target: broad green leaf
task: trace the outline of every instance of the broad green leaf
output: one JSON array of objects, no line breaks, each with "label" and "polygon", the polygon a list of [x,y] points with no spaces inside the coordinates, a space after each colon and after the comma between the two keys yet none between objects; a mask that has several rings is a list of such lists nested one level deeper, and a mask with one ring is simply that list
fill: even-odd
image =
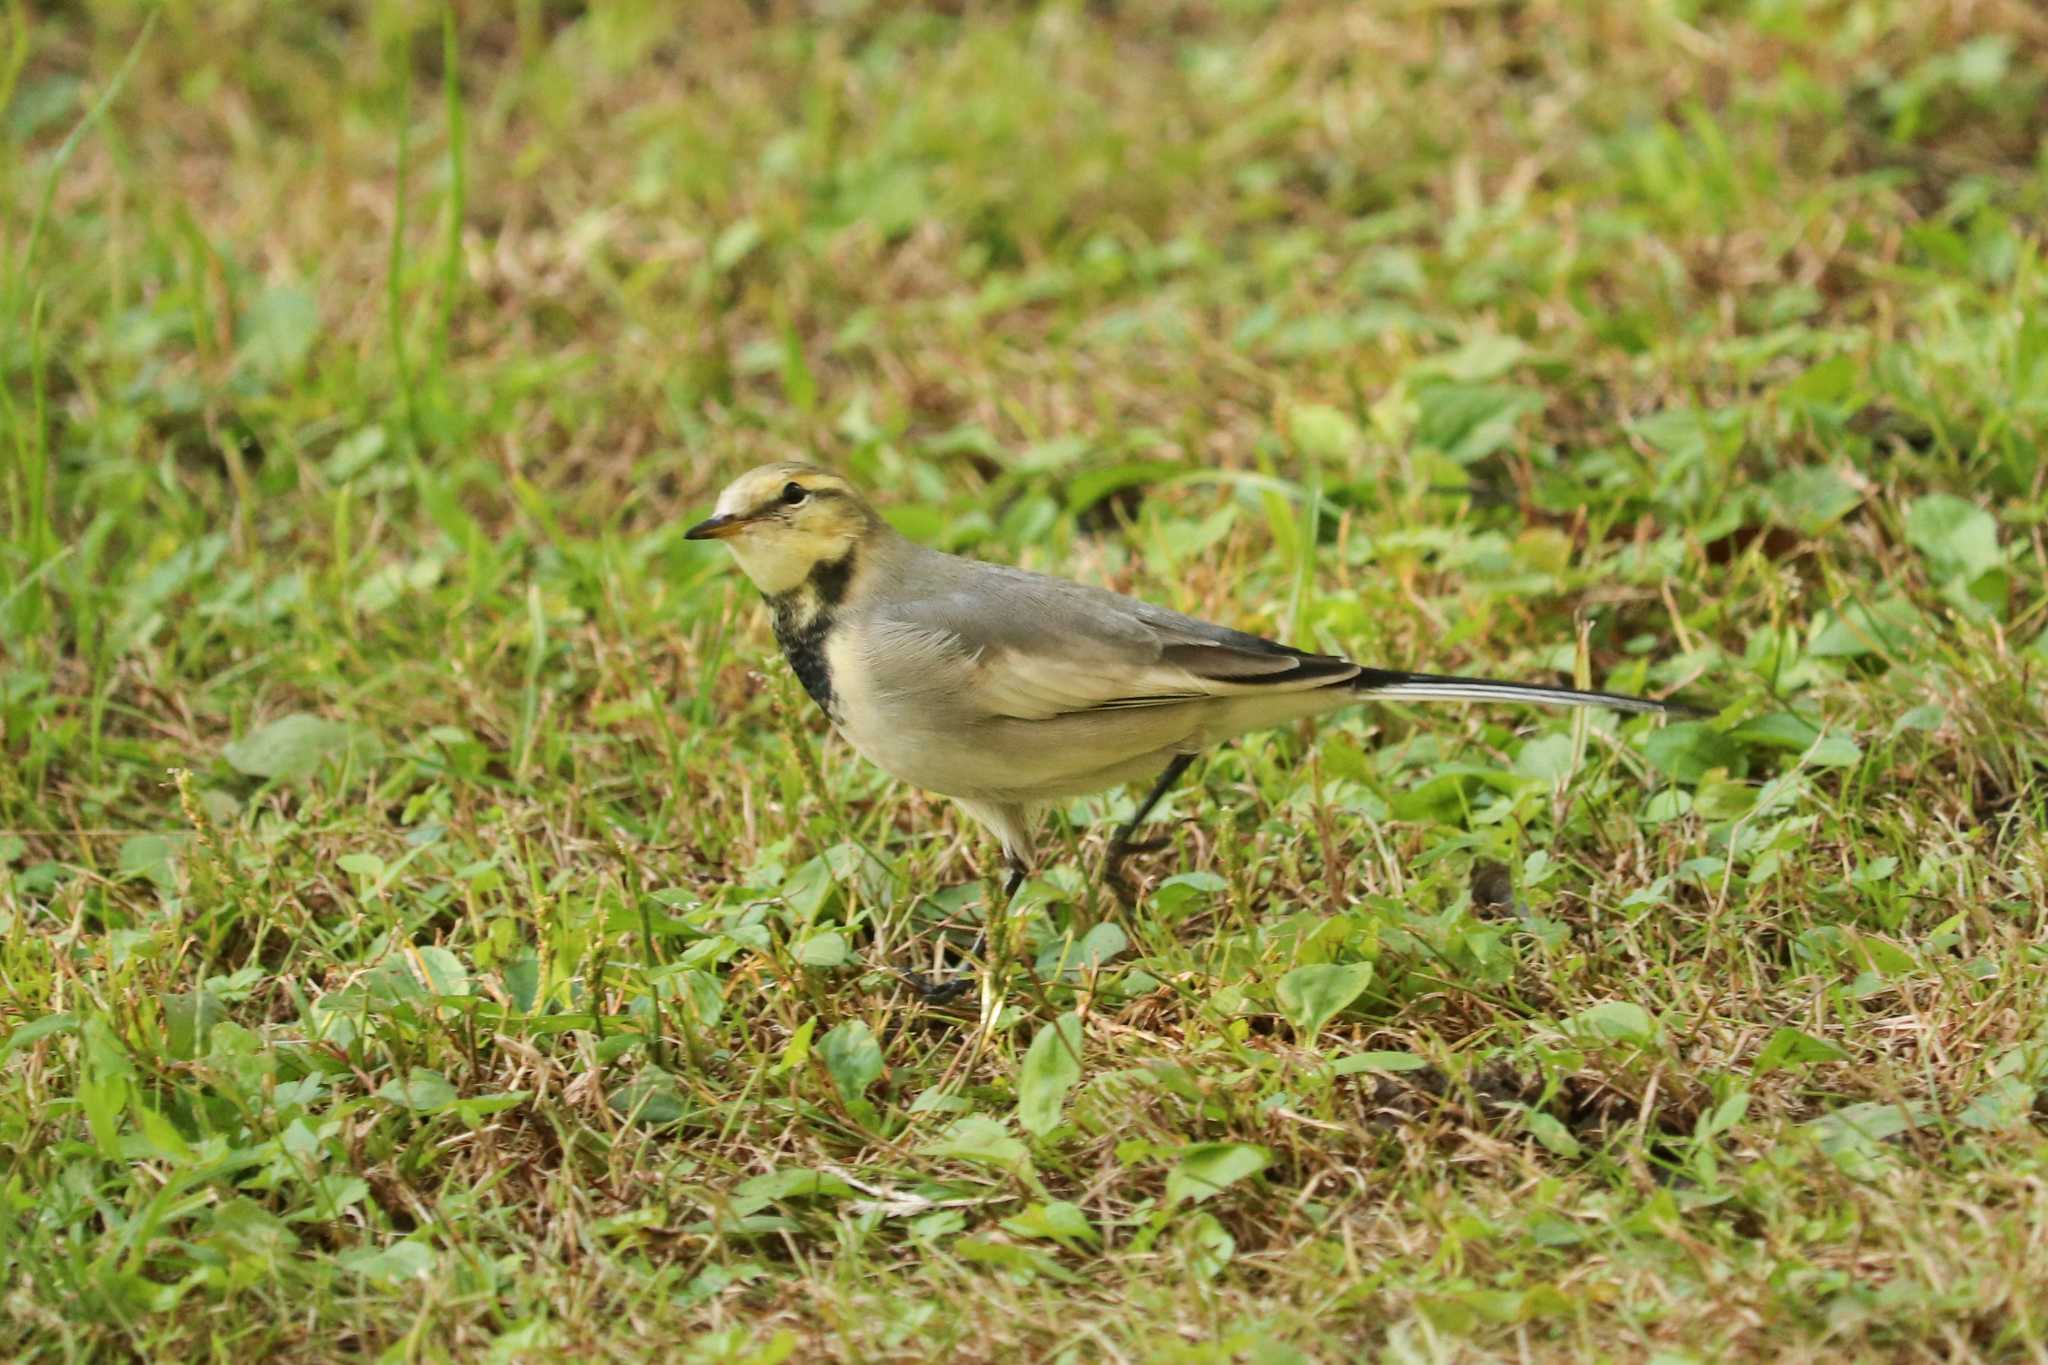
[{"label": "broad green leaf", "polygon": [[1076,513],[1085,510],[1104,498],[1126,487],[1157,482],[1181,471],[1182,466],[1162,461],[1144,460],[1106,466],[1087,467],[1067,484],[1065,492],[1066,505]]},{"label": "broad green leaf", "polygon": [[1737,1091],[1724,1100],[1708,1113],[1701,1116],[1697,1123],[1695,1136],[1703,1141],[1732,1128],[1746,1116],[1750,1099],[1750,1092],[1745,1089]]},{"label": "broad green leaf", "polygon": [[1694,794],[1692,809],[1702,818],[1711,822],[1730,820],[1744,815],[1755,807],[1759,793],[1759,788],[1745,783],[1709,780],[1701,784]]},{"label": "broad green leaf", "polygon": [[94,1015],[85,1018],[81,1031],[85,1064],[85,1075],[76,1085],[75,1092],[91,1128],[95,1144],[104,1157],[118,1160],[126,1106],[136,1069],[107,1019]]},{"label": "broad green leaf", "polygon": [[521,1014],[530,1013],[538,1001],[541,981],[540,963],[537,953],[530,947],[521,946],[505,959],[500,975],[504,989],[513,1009]]},{"label": "broad green leaf", "polygon": [[1857,391],[1859,378],[1863,368],[1853,356],[1838,355],[1813,365],[1777,390],[1779,399],[1799,405],[1827,410],[1839,409],[1850,403]]},{"label": "broad green leaf", "polygon": [[1288,428],[1295,444],[1310,459],[1329,464],[1339,463],[1350,458],[1363,448],[1364,438],[1357,424],[1347,415],[1335,408],[1320,404],[1306,404],[1293,409],[1288,418]]},{"label": "broad green leaf", "polygon": [[972,1101],[934,1085],[920,1092],[910,1103],[907,1113],[970,1113],[974,1107]]},{"label": "broad green leaf", "polygon": [[1908,540],[1927,557],[1939,578],[1974,578],[2005,563],[1998,542],[1998,526],[1991,514],[1967,500],[1945,493],[1931,493],[1916,500],[1907,511],[1904,524]]},{"label": "broad green leaf", "polygon": [[1126,950],[1129,940],[1122,928],[1111,922],[1105,921],[1092,927],[1077,944],[1061,940],[1048,944],[1041,952],[1035,965],[1040,975],[1047,976],[1058,974],[1081,976],[1100,969]]},{"label": "broad green leaf", "polygon": [[1861,503],[1864,496],[1856,485],[1836,470],[1820,466],[1808,466],[1785,471],[1774,478],[1768,486],[1768,496],[1780,519],[1795,529],[1810,535],[1823,533]]},{"label": "broad green leaf", "polygon": [[815,920],[838,890],[830,864],[826,858],[819,856],[808,861],[793,871],[781,888],[782,898],[799,924],[809,924]]},{"label": "broad green leaf", "polygon": [[305,361],[317,336],[320,322],[317,304],[311,292],[295,285],[281,285],[260,292],[243,312],[238,329],[241,360],[254,374],[273,382],[289,379]]},{"label": "broad green leaf", "polygon": [[630,1116],[640,1123],[657,1126],[676,1122],[691,1110],[674,1077],[657,1066],[647,1066],[626,1084],[615,1088],[607,1099],[613,1111],[624,1116]]},{"label": "broad green leaf", "polygon": [[446,562],[438,557],[429,556],[408,561],[400,560],[382,565],[366,577],[351,594],[351,602],[362,615],[376,615],[410,595],[425,591],[439,582],[446,569]]},{"label": "broad green leaf", "polygon": [[1500,333],[1484,333],[1456,348],[1420,361],[1411,369],[1414,374],[1438,376],[1465,382],[1477,383],[1498,378],[1529,357],[1530,349],[1526,342],[1513,335]]},{"label": "broad green leaf", "polygon": [[1234,1238],[1214,1215],[1206,1211],[1201,1211],[1185,1221],[1178,1232],[1177,1240],[1187,1258],[1190,1271],[1205,1281],[1216,1277],[1234,1256],[1237,1244]]},{"label": "broad green leaf", "polygon": [[1557,1155],[1569,1159],[1577,1159],[1582,1153],[1581,1145],[1565,1124],[1551,1114],[1532,1108],[1524,1112],[1524,1123],[1531,1134],[1546,1148]]},{"label": "broad green leaf", "polygon": [[1033,1169],[1028,1150],[1023,1142],[1011,1134],[1000,1121],[981,1115],[972,1115],[956,1120],[931,1141],[918,1149],[925,1154],[996,1168],[1025,1179],[1033,1179]]},{"label": "broad green leaf", "polygon": [[292,781],[312,775],[326,758],[342,751],[350,742],[354,731],[342,723],[302,713],[293,713],[272,722],[223,747],[223,757],[239,772],[262,779]]},{"label": "broad green leaf", "polygon": [[387,433],[381,425],[370,424],[339,440],[323,465],[329,483],[343,484],[379,460],[389,446]]},{"label": "broad green leaf", "polygon": [[149,833],[132,836],[123,841],[117,855],[117,869],[123,877],[144,877],[163,890],[175,890],[176,881],[173,858],[176,845],[173,838],[162,834]]},{"label": "broad green leaf", "polygon": [[1294,968],[1281,978],[1276,989],[1276,1000],[1283,1014],[1303,1038],[1312,1040],[1329,1020],[1349,1005],[1367,988],[1373,978],[1373,965],[1367,962],[1345,964],[1325,963]]},{"label": "broad green leaf", "polygon": [[1073,1203],[1062,1200],[1047,1200],[1029,1205],[1022,1212],[1002,1221],[1002,1228],[1016,1236],[1051,1239],[1070,1246],[1080,1244],[1092,1245],[1099,1241],[1099,1235],[1083,1210]]},{"label": "broad green leaf", "polygon": [[1863,750],[1855,741],[1844,735],[1830,734],[1817,741],[1805,755],[1805,761],[1813,767],[1850,767],[1860,763],[1863,757]]},{"label": "broad green leaf", "polygon": [[470,990],[470,979],[468,969],[452,951],[436,945],[417,947],[408,956],[408,964],[424,989],[430,994],[442,996],[467,996]]},{"label": "broad green leaf", "polygon": [[1450,381],[1421,384],[1415,394],[1418,417],[1415,434],[1416,444],[1440,452],[1459,465],[1467,465],[1514,445],[1522,417],[1543,410],[1542,395],[1521,387],[1504,384],[1479,384]]},{"label": "broad green leaf", "polygon": [[1059,1124],[1065,1095],[1081,1076],[1082,1031],[1078,1015],[1069,1012],[1039,1030],[1025,1056],[1019,1073],[1017,1110],[1020,1126],[1035,1136],[1044,1136]]},{"label": "broad green leaf", "polygon": [[1533,738],[1524,743],[1514,760],[1514,772],[1551,781],[1567,776],[1571,769],[1574,751],[1574,741],[1566,734],[1549,734]]},{"label": "broad green leaf", "polygon": [[438,1070],[415,1066],[403,1080],[395,1079],[388,1082],[376,1092],[379,1098],[418,1112],[436,1111],[454,1104],[458,1098],[456,1090]]},{"label": "broad green leaf", "polygon": [[420,1241],[404,1240],[383,1248],[355,1248],[342,1252],[338,1259],[343,1268],[365,1278],[387,1284],[396,1284],[403,1281],[423,1279],[434,1269],[435,1258],[431,1249]]},{"label": "broad green leaf", "polygon": [[630,1208],[618,1213],[596,1219],[587,1225],[591,1234],[604,1239],[628,1237],[645,1230],[662,1226],[667,1221],[668,1211],[665,1205],[655,1204]]},{"label": "broad green leaf", "polygon": [[74,1013],[53,1013],[40,1016],[14,1029],[0,1047],[0,1060],[4,1060],[16,1051],[46,1037],[75,1032],[80,1024],[80,1016]]},{"label": "broad green leaf", "polygon": [[227,1017],[227,1006],[209,991],[166,994],[162,1001],[162,1013],[169,1055],[177,1060],[191,1061],[206,1051],[207,1036],[215,1025]]},{"label": "broad green leaf", "polygon": [[1804,752],[1823,734],[1821,727],[1814,721],[1792,712],[1777,712],[1746,720],[1726,734],[1732,742],[1793,752]]},{"label": "broad green leaf", "polygon": [[1969,1103],[1956,1118],[1962,1126],[1981,1131],[2019,1130],[2026,1126],[2034,1111],[2037,1091],[2035,1086],[2016,1076],[2004,1076],[1995,1080]]},{"label": "broad green leaf", "polygon": [[768,1073],[772,1076],[780,1076],[802,1067],[808,1060],[812,1051],[812,1040],[817,1022],[814,1016],[801,1023],[782,1050],[777,1062]]},{"label": "broad green leaf", "polygon": [[246,1254],[253,1254],[268,1262],[299,1247],[299,1239],[286,1223],[255,1200],[241,1195],[223,1201],[211,1216],[206,1231],[207,1240]]},{"label": "broad green leaf", "polygon": [[1728,738],[1701,722],[1680,722],[1661,726],[1642,735],[1638,745],[1651,765],[1677,782],[1695,784],[1716,768],[1727,768],[1737,761],[1740,753]]},{"label": "broad green leaf", "polygon": [[1656,1041],[1657,1029],[1653,1017],[1642,1006],[1626,1001],[1609,1001],[1589,1007],[1564,1020],[1565,1031],[1576,1036],[1613,1041],[1622,1041],[1648,1045]]},{"label": "broad green leaf", "polygon": [[1090,928],[1081,941],[1071,967],[1082,972],[1099,970],[1124,952],[1128,946],[1128,937],[1120,925],[1106,921]]},{"label": "broad green leaf", "polygon": [[1417,1305],[1429,1320],[1442,1330],[1464,1334],[1473,1332],[1480,1323],[1516,1324],[1552,1317],[1563,1317],[1579,1310],[1579,1306],[1552,1285],[1538,1284],[1527,1290],[1466,1289],[1450,1294],[1422,1296]]},{"label": "broad green leaf", "polygon": [[1431,777],[1412,788],[1396,792],[1391,801],[1392,814],[1398,819],[1423,823],[1446,824],[1457,823],[1470,807],[1475,779],[1467,773],[1445,772]]},{"label": "broad green leaf", "polygon": [[845,936],[836,931],[819,930],[808,935],[797,949],[796,958],[802,965],[819,969],[832,969],[844,964],[852,957]]},{"label": "broad green leaf", "polygon": [[[1891,732],[1893,737],[1913,731],[1931,732],[1939,729],[1947,722],[1948,712],[1944,707],[1929,704],[1911,708],[1900,715],[1894,723]],[[2048,660],[2048,630],[2037,643],[2036,651]]]},{"label": "broad green leaf", "polygon": [[[1645,822],[1652,824],[1665,823],[1679,819],[1692,810],[1692,794],[1682,789],[1668,788],[1653,794],[1643,807],[1642,817]],[[1632,896],[1642,896],[1645,892],[1639,891]],[[1623,904],[1640,903],[1632,900]]]},{"label": "broad green leaf", "polygon": [[1040,1275],[1065,1283],[1075,1283],[1080,1278],[1039,1248],[966,1236],[953,1242],[948,1249],[952,1253],[970,1262],[998,1267],[1030,1279]]},{"label": "broad green leaf", "polygon": [[712,972],[699,969],[689,969],[677,973],[674,978],[674,997],[678,1004],[692,1012],[701,1027],[715,1026],[723,1016],[725,1004],[721,986],[721,978]]},{"label": "broad green leaf", "polygon": [[1843,942],[1856,962],[1870,970],[1889,976],[1912,972],[1920,968],[1921,964],[1913,954],[1896,943],[1873,934],[1845,927],[1841,930]]},{"label": "broad green leaf", "polygon": [[808,1168],[791,1167],[772,1170],[743,1180],[733,1191],[736,1203],[746,1205],[742,1212],[751,1213],[775,1201],[805,1198],[836,1198],[853,1196],[858,1192],[840,1176]]},{"label": "broad green leaf", "polygon": [[1923,620],[1915,607],[1903,597],[1886,597],[1868,606],[1858,603],[1817,613],[1807,652],[1817,658],[1852,658],[1874,653],[1896,657],[1910,652]]},{"label": "broad green leaf", "polygon": [[375,853],[357,852],[343,855],[336,860],[336,865],[343,871],[369,882],[381,878],[388,869],[384,859]]},{"label": "broad green leaf", "polygon": [[458,1100],[451,1109],[466,1125],[474,1127],[485,1117],[517,1107],[531,1098],[533,1092],[524,1090],[466,1097]]},{"label": "broad green leaf", "polygon": [[1915,1128],[1928,1119],[1927,1106],[1922,1103],[1871,1101],[1850,1104],[1801,1126],[1816,1137],[1822,1150],[1844,1173],[1855,1179],[1873,1179],[1889,1164],[1888,1141]]},{"label": "broad green leaf", "polygon": [[1265,1169],[1271,1160],[1270,1152],[1262,1146],[1238,1142],[1207,1142],[1194,1144],[1184,1149],[1177,1165],[1167,1176],[1166,1195],[1169,1204],[1204,1201],[1232,1185]]},{"label": "broad green leaf", "polygon": [[849,1100],[859,1098],[884,1073],[883,1051],[867,1023],[856,1019],[843,1022],[828,1032],[817,1044],[816,1051],[842,1096]]}]

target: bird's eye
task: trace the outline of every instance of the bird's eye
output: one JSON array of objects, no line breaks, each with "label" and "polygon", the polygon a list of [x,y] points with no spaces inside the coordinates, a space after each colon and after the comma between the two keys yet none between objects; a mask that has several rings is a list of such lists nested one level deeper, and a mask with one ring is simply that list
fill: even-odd
[{"label": "bird's eye", "polygon": [[809,495],[807,490],[795,482],[790,482],[781,490],[780,500],[783,505],[794,506],[803,503]]}]

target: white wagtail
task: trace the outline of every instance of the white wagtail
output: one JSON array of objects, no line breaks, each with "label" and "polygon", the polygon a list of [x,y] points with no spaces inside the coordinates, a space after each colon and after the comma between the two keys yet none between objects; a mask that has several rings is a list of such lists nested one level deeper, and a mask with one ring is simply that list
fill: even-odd
[{"label": "white wagtail", "polygon": [[774,633],[798,680],[856,751],[901,781],[950,797],[999,838],[1011,872],[1004,893],[1014,895],[1033,859],[1032,818],[1045,804],[1151,777],[1156,781],[1109,843],[1104,878],[1127,901],[1124,859],[1165,845],[1132,842],[1139,825],[1202,750],[1242,733],[1376,699],[1507,701],[1655,713],[1695,714],[1682,703],[1612,693],[1383,669],[1301,650],[1073,581],[951,555],[916,544],[893,530],[846,480],[806,463],[777,463],[750,470],[723,489],[713,516],[687,530],[687,539],[723,539],[772,609]]}]

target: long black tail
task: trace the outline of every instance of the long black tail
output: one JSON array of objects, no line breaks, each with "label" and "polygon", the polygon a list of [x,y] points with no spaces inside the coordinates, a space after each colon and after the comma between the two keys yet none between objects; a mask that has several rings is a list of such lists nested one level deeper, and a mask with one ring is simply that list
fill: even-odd
[{"label": "long black tail", "polygon": [[1693,716],[1709,714],[1687,703],[1622,694],[1475,678],[1405,672],[1367,668],[1347,683],[1351,690],[1363,695],[1392,699],[1425,700],[1512,701],[1555,706],[1602,707],[1633,712]]}]

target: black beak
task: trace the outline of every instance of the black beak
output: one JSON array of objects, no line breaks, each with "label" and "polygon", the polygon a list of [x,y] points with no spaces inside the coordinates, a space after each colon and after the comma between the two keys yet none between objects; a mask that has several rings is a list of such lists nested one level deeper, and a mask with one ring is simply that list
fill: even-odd
[{"label": "black beak", "polygon": [[746,526],[753,519],[725,514],[719,514],[707,519],[690,528],[685,534],[685,538],[691,540],[722,539],[731,536]]}]

